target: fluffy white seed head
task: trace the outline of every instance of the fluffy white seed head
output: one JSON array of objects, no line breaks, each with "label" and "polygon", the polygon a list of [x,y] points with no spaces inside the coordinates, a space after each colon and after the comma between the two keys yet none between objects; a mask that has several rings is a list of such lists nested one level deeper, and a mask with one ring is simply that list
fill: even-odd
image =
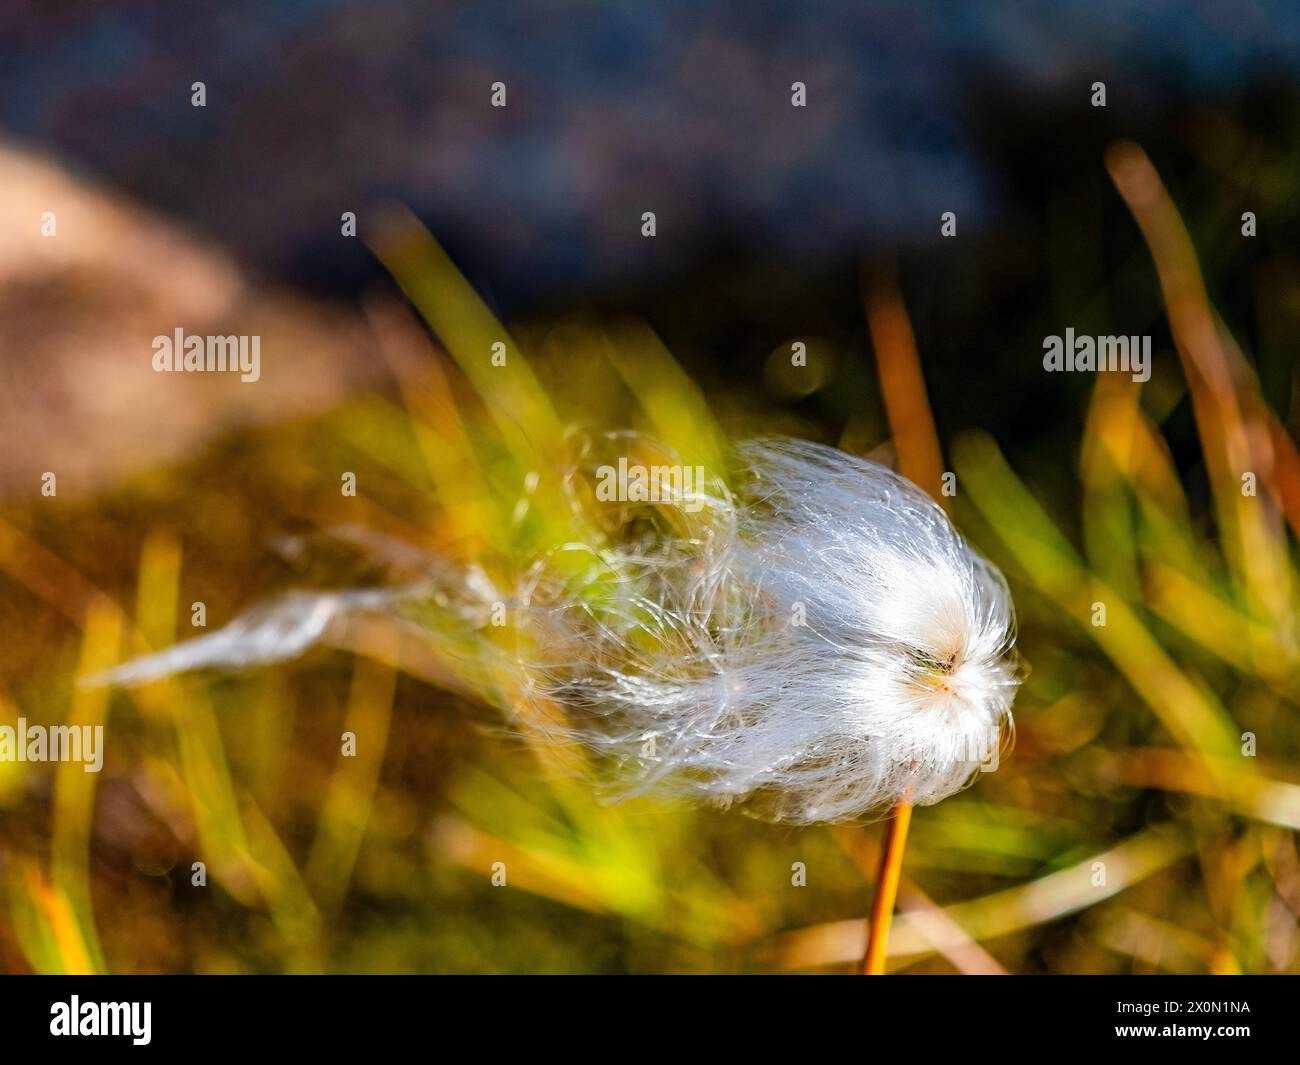
[{"label": "fluffy white seed head", "polygon": [[[564,707],[573,736],[608,757],[624,790],[671,790],[790,823],[854,820],[902,801],[929,805],[950,796],[988,768],[1011,735],[1011,704],[1017,684],[1012,603],[1000,573],[966,544],[938,506],[908,481],[879,465],[810,443],[767,440],[740,445],[736,494],[714,485],[694,530],[686,534],[646,513],[626,523],[624,537],[600,549],[577,544],[536,571],[523,594],[537,651],[521,660],[531,691]],[[572,552],[591,551],[592,566],[575,565]]]},{"label": "fluffy white seed head", "polygon": [[[992,764],[1012,735],[1011,704],[1017,684],[1012,603],[1000,573],[966,544],[938,506],[908,481],[881,466],[817,444],[767,439],[739,446],[734,491],[717,478],[694,479],[686,493],[652,503],[593,503],[589,467],[576,466],[566,479],[586,535],[531,564],[510,605],[518,637],[514,647],[490,633],[487,606],[501,598],[483,570],[430,559],[424,579],[399,588],[300,593],[254,608],[219,631],[120,666],[87,682],[137,684],[187,669],[259,665],[294,656],[364,611],[398,614],[414,625],[467,688],[516,710],[520,699],[549,704],[543,720],[556,739],[578,742],[593,752],[617,795],[664,790],[790,823],[847,821],[899,803],[934,804],[959,790]],[[610,434],[600,446],[665,450],[630,434]]]}]

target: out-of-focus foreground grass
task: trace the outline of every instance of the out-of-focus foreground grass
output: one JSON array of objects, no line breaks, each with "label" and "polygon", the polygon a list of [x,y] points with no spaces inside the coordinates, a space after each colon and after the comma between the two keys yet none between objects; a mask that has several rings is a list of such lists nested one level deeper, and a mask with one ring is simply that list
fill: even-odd
[{"label": "out-of-focus foreground grass", "polygon": [[[647,799],[605,806],[540,742],[509,734],[472,698],[440,689],[446,670],[395,628],[374,620],[292,665],[218,678],[181,677],[128,691],[78,688],[75,678],[190,634],[193,604],[204,603],[209,629],[276,589],[397,579],[413,565],[394,544],[464,560],[517,557],[553,514],[509,489],[533,440],[512,437],[511,406],[528,422],[638,428],[706,456],[718,445],[704,399],[645,328],[562,321],[512,338],[509,377],[472,380],[502,330],[437,256],[395,272],[457,363],[441,359],[404,305],[376,299],[369,316],[398,386],[393,395],[367,394],[324,416],[242,435],[93,502],[11,505],[0,524],[6,633],[0,653],[0,722],[107,724],[105,771],[0,762],[0,967],[7,971],[725,971],[846,969],[860,955],[879,831],[871,827],[790,829]],[[1017,704],[1018,748],[970,791],[915,816],[890,964],[906,971],[1299,971],[1300,661],[1293,539],[1300,531],[1300,453],[1260,395],[1251,368],[1209,303],[1189,236],[1153,168],[1136,147],[1118,146],[1107,164],[1152,253],[1213,491],[1203,506],[1187,494],[1161,430],[1174,402],[1118,374],[1096,374],[1082,441],[1058,465],[1071,490],[1025,482],[988,432],[948,440],[956,521],[1011,579],[1030,675]],[[887,416],[905,470],[929,488],[943,467],[901,298],[886,283],[867,302]],[[787,427],[710,396],[728,435]],[[340,494],[341,471],[357,474],[356,498]],[[356,757],[340,757],[342,734],[356,734]],[[478,405],[471,386],[496,394],[495,408]],[[194,886],[193,862],[205,863],[207,886]]]}]

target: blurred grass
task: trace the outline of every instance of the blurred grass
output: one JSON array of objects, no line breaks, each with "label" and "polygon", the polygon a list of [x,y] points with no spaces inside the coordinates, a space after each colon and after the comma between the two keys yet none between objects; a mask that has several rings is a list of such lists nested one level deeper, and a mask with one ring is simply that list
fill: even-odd
[{"label": "blurred grass", "polygon": [[[508,676],[454,677],[379,621],[284,668],[208,680],[184,677],[113,695],[75,688],[75,676],[186,635],[193,602],[205,602],[210,628],[278,587],[346,585],[388,577],[404,563],[356,544],[356,528],[482,567],[483,578],[508,587],[528,554],[565,542],[573,518],[545,473],[579,434],[620,427],[672,442],[685,461],[721,469],[724,437],[790,423],[734,396],[711,405],[644,325],[567,320],[504,330],[431,239],[394,213],[376,248],[452,359],[443,360],[408,307],[377,295],[366,314],[395,380],[391,395],[361,395],[329,415],[235,438],[101,499],[11,505],[0,519],[0,572],[7,615],[31,618],[0,649],[0,717],[109,724],[105,772],[0,762],[0,968],[9,971],[715,971],[844,969],[860,956],[878,829],[787,829],[646,799],[604,806],[545,742],[542,721],[509,736],[466,692],[476,685],[511,704]],[[1059,454],[1052,484],[1015,469],[992,431],[970,431],[947,443],[957,477],[954,518],[1011,579],[1030,676],[1017,705],[1018,749],[972,790],[916,815],[890,963],[907,971],[1300,971],[1300,856],[1300,740],[1294,531],[1300,528],[1300,471],[1294,443],[1209,301],[1186,226],[1141,149],[1124,144],[1107,157],[1118,191],[1150,245],[1186,386],[1098,374],[1087,404],[1074,472]],[[925,395],[924,362],[897,284],[882,272],[866,289],[866,315],[881,378],[880,398],[903,469],[933,492],[945,467]],[[1194,412],[1210,494],[1194,488],[1164,431],[1182,403]],[[845,428],[844,446],[886,449],[882,420],[866,415]],[[358,497],[339,495],[342,470],[358,474]],[[487,361],[496,340],[508,345],[505,368]],[[1243,472],[1257,474],[1258,495],[1241,494]],[[852,352],[834,352],[826,363],[853,369]],[[341,756],[342,734],[356,735],[356,757]],[[192,885],[196,861],[206,863],[207,887]],[[268,532],[292,529],[268,552]]]}]

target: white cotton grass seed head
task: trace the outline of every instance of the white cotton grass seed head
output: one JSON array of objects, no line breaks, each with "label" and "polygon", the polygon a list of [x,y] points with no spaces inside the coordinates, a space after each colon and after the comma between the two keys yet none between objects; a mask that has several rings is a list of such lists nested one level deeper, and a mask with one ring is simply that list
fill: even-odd
[{"label": "white cotton grass seed head", "polygon": [[693,535],[647,533],[647,522],[631,523],[625,540],[597,549],[571,544],[565,552],[589,550],[609,594],[592,595],[592,576],[571,563],[538,566],[520,596],[542,653],[518,663],[527,673],[526,689],[564,706],[572,737],[608,757],[621,792],[670,791],[786,823],[841,822],[878,814],[901,801],[928,806],[956,793],[993,765],[1012,735],[1011,703],[1018,683],[1013,606],[1001,573],[966,544],[940,507],[910,482],[884,467],[819,444],[761,439],[738,446],[736,493],[717,486]]},{"label": "white cotton grass seed head", "polygon": [[[565,478],[583,535],[528,563],[510,604],[518,639],[515,648],[495,636],[486,620],[501,598],[481,567],[432,558],[422,580],[397,588],[298,593],[255,607],[216,632],[135,660],[82,682],[136,684],[197,668],[244,668],[291,658],[364,612],[395,614],[418,631],[467,690],[519,712],[521,699],[550,705],[532,718],[555,739],[584,745],[615,796],[652,792],[681,795],[792,824],[857,820],[903,802],[925,805],[947,798],[993,766],[1012,736],[1011,704],[1018,683],[1012,602],[1000,573],[966,544],[940,508],[914,485],[884,467],[819,444],[763,439],[738,446],[733,487],[702,472],[652,501],[599,502],[590,488],[590,454]],[[604,436],[598,447],[669,454],[668,449],[631,433]]]}]

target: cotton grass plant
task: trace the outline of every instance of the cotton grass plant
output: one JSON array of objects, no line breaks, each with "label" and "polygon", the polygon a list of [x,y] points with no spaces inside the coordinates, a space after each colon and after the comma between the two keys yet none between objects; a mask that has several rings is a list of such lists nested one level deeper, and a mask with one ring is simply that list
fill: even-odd
[{"label": "cotton grass plant", "polygon": [[[429,559],[426,572],[401,587],[300,592],[256,607],[218,631],[126,664],[90,681],[136,685],[195,668],[241,668],[291,658],[359,615],[390,614],[427,643],[464,688],[499,706],[516,726],[552,747],[572,747],[600,790],[608,796],[676,796],[792,825],[862,821],[893,811],[865,969],[881,972],[886,929],[911,806],[937,804],[974,781],[1008,745],[1016,677],[1014,612],[1003,576],[966,543],[934,500],[898,472],[827,446],[780,438],[750,440],[723,451],[709,422],[680,441],[640,433],[564,428],[519,353],[495,374],[463,353],[474,320],[462,318],[445,341],[472,381],[498,433],[465,463],[489,464],[494,449],[515,459],[500,505],[520,534],[505,558]],[[401,214],[379,249],[417,301],[421,277],[440,276],[464,300],[469,296],[434,243]],[[600,499],[595,475],[631,458],[656,470],[678,469],[703,454],[711,461],[699,482],[653,498]],[[454,311],[444,295],[429,318],[435,329]]]},{"label": "cotton grass plant", "polygon": [[[498,601],[518,627],[512,654],[484,636],[475,656],[487,673],[518,672],[511,689],[564,711],[549,738],[576,742],[611,769],[611,791],[674,793],[723,807],[736,805],[771,821],[798,825],[859,820],[902,803],[933,805],[967,785],[1006,744],[1016,681],[1012,606],[1002,576],[958,535],[940,508],[902,477],[877,464],[813,443],[772,439],[741,444],[738,495],[719,489],[694,529],[685,532],[631,504],[618,531],[562,545],[524,568],[520,583],[501,601],[494,586],[463,571],[391,590],[300,593],[256,608],[217,632],[122,666],[97,680],[136,684],[199,667],[233,668],[278,661],[299,653],[347,615],[392,608],[438,646],[437,628],[422,624],[442,605],[463,625],[477,618],[485,630]],[[673,499],[652,509],[681,506]]]}]

